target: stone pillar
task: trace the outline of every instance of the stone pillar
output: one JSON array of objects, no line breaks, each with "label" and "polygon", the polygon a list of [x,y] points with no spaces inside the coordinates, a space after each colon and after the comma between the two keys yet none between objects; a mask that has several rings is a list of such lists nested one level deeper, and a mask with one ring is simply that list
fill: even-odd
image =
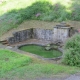
[{"label": "stone pillar", "polygon": [[54,42],[58,41],[59,42],[64,42],[70,37],[72,30],[71,31],[72,27],[69,27],[71,26],[67,24],[63,22],[64,23],[62,23],[58,25],[57,24],[55,28],[54,26],[54,37],[53,35],[54,39]]}]

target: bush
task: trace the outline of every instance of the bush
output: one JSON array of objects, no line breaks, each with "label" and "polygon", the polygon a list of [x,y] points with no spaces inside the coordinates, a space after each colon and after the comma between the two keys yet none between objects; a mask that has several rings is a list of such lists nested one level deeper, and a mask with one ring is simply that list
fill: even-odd
[{"label": "bush", "polygon": [[80,68],[80,34],[77,34],[75,35],[66,42],[64,49],[64,54],[63,61],[61,61],[65,64],[72,66],[79,66]]}]

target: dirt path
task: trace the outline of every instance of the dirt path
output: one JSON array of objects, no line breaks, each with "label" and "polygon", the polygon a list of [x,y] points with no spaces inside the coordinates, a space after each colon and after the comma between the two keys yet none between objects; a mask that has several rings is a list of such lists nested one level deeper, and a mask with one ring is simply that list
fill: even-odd
[{"label": "dirt path", "polygon": [[71,76],[64,80],[80,80],[80,75],[73,75]]}]

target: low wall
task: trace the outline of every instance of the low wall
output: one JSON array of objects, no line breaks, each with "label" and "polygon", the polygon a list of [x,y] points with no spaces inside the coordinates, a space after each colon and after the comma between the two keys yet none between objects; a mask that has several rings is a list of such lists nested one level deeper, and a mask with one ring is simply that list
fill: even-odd
[{"label": "low wall", "polygon": [[53,41],[53,30],[49,29],[41,29],[37,28],[39,29],[33,29],[34,37],[36,39],[46,40]]},{"label": "low wall", "polygon": [[13,33],[13,37],[9,37],[8,40],[7,40],[9,44],[12,44],[24,41],[30,39],[36,39],[48,41],[51,41],[52,43],[57,42],[63,42],[64,43],[71,35],[72,37],[71,33],[72,35],[74,30],[72,29],[74,28],[69,27],[65,27],[57,26],[55,27],[53,28],[55,29],[47,29],[37,28],[27,29]]},{"label": "low wall", "polygon": [[34,28],[36,29],[28,29],[20,31],[13,33],[13,37],[9,37],[8,40],[9,45],[10,44],[14,44],[15,43],[24,41],[28,39],[39,39],[44,40],[48,41],[46,40],[52,41],[53,39],[53,30],[43,29],[38,29]]},{"label": "low wall", "polygon": [[8,43],[11,44],[13,44],[19,42],[24,41],[28,39],[31,39],[32,37],[32,29],[26,29],[28,30],[24,30],[17,32],[13,33],[13,37],[9,37],[8,39]]}]

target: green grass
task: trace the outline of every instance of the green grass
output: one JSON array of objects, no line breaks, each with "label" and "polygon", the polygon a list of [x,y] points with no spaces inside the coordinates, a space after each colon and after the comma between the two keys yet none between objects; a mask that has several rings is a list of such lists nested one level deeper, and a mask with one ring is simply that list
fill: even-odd
[{"label": "green grass", "polygon": [[66,73],[66,75],[69,74],[73,74],[77,72],[79,71],[77,70],[80,70],[79,68],[66,66],[54,64],[46,63],[33,63],[27,66],[20,67],[16,69],[9,72],[8,72],[7,76],[6,73],[4,77],[7,77],[8,80],[12,80],[10,79],[13,78],[13,80],[15,80],[16,77],[20,79],[19,80],[23,79],[24,80],[28,79],[35,80],[35,78],[42,78],[42,77],[46,78],[50,77],[54,77],[54,75],[58,75],[63,74],[60,76],[64,76]]},{"label": "green grass", "polygon": [[0,50],[0,75],[8,72],[8,71],[13,70],[19,67],[21,67],[27,65],[31,62],[31,58],[28,57],[23,55],[17,54],[17,53],[6,50]]},{"label": "green grass", "polygon": [[9,79],[7,80],[20,80],[25,79],[23,80],[29,79],[33,80],[34,79],[38,77],[38,78],[41,77],[48,77],[62,73],[65,74],[72,74],[79,71],[80,69],[80,68],[75,67],[71,67],[63,65],[50,63],[36,60],[36,58],[33,62],[32,59],[25,55],[20,55],[22,54],[17,53],[7,50],[0,49],[0,80],[4,79],[3,80]]},{"label": "green grass", "polygon": [[[59,0],[16,0],[18,1],[14,0],[6,0],[6,2],[4,2],[1,4],[0,5],[0,36],[4,33],[11,29],[18,27],[18,25],[22,23],[22,22],[26,20],[30,20],[34,19],[37,20],[52,21],[59,21],[74,20],[79,21],[80,19],[80,0],[63,0],[65,1]],[[36,15],[39,14],[38,16]]]},{"label": "green grass", "polygon": [[56,50],[50,50],[48,51],[44,49],[46,48],[41,46],[35,45],[25,45],[27,46],[23,46],[19,48],[21,50],[35,54],[41,56],[45,58],[53,58],[62,56],[62,53],[60,51]]}]

